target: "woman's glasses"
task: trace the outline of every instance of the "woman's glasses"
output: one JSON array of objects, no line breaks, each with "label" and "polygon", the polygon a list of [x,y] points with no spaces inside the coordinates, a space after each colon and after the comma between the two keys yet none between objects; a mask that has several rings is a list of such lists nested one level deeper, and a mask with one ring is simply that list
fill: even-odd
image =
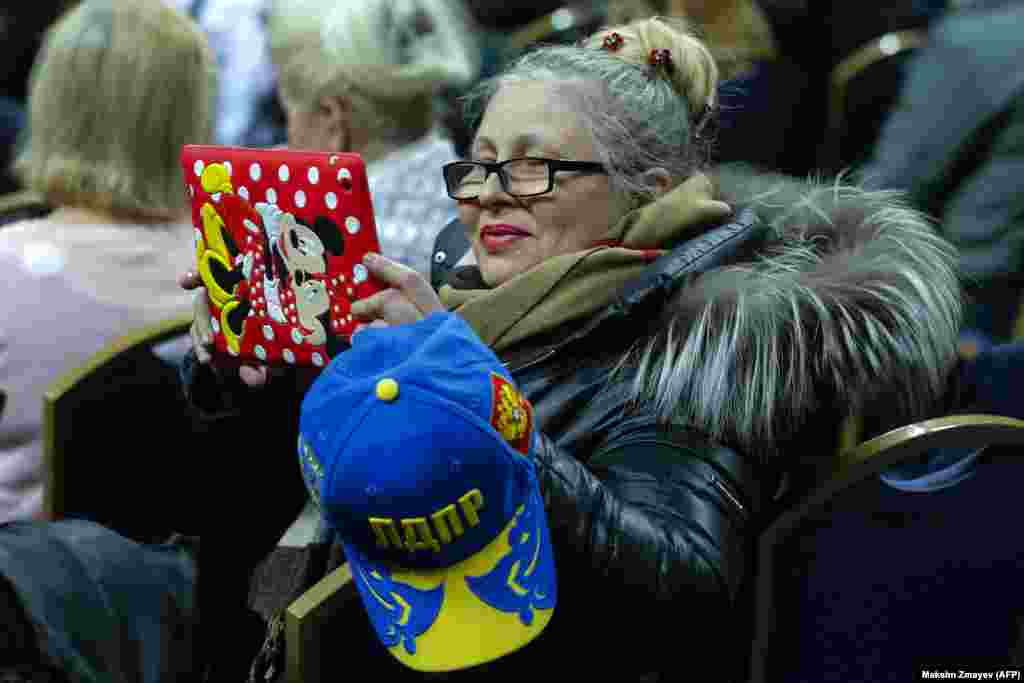
[{"label": "woman's glasses", "polygon": [[521,157],[498,162],[460,161],[447,164],[442,168],[449,197],[458,200],[470,200],[479,197],[481,189],[491,174],[496,173],[505,192],[513,197],[529,197],[545,194],[553,190],[555,173],[561,171],[607,174],[607,169],[598,162],[570,161],[531,157]]}]

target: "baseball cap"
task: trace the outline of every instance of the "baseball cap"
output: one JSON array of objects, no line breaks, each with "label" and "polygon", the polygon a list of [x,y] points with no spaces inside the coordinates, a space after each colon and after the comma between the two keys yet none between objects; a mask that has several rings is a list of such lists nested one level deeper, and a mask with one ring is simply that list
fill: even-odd
[{"label": "baseball cap", "polygon": [[354,335],[352,347],[336,357],[317,379],[303,401],[300,423],[299,456],[307,486],[325,518],[339,536],[365,609],[379,638],[392,655],[412,669],[428,672],[453,671],[489,662],[523,647],[539,635],[552,618],[556,602],[556,571],[548,526],[532,457],[534,438],[533,412],[500,361],[458,315],[437,312],[416,323],[385,328],[369,328]]}]

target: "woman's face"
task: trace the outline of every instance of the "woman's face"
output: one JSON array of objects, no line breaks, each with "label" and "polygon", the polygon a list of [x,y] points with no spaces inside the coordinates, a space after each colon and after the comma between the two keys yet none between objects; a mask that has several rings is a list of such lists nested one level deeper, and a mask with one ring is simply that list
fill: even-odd
[{"label": "woman's face", "polygon": [[[613,194],[608,176],[561,171],[555,175],[553,191],[543,195],[517,199],[504,191],[496,174],[492,174],[483,185],[478,199],[459,201],[459,218],[468,230],[474,254],[484,280],[490,286],[496,286],[555,256],[585,250],[599,241],[623,212],[621,204]],[[470,155],[472,159],[492,162],[527,156],[577,161],[597,161],[593,143],[569,108],[549,85],[538,83],[514,83],[502,86],[491,100],[481,123]]]},{"label": "woman's face", "polygon": [[331,111],[323,106],[318,106],[311,110],[282,98],[282,105],[286,118],[287,147],[294,149],[305,150],[341,151],[342,142],[339,138],[337,122]]}]

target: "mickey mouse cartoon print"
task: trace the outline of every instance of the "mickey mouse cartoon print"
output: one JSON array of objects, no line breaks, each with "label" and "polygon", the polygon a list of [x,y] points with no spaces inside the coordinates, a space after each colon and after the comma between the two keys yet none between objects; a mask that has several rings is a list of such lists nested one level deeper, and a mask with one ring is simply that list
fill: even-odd
[{"label": "mickey mouse cartoon print", "polygon": [[[327,216],[318,216],[310,227],[276,206],[264,203],[255,205],[264,222],[264,254],[271,254],[261,269],[268,314],[276,323],[296,325],[303,340],[313,346],[321,346],[336,338],[329,330],[330,293],[328,287],[328,258],[341,256],[344,252],[344,239],[338,226]],[[251,269],[255,267],[254,257],[245,266]]]},{"label": "mickey mouse cartoon print", "polygon": [[[245,160],[192,164],[199,182],[187,189],[193,205],[198,270],[208,293],[215,349],[240,360],[262,363],[323,366],[335,355],[346,348],[355,324],[350,313],[351,302],[381,290],[359,261],[367,251],[378,249],[368,191],[356,194],[353,169],[343,165],[334,174],[337,192],[326,190],[319,196],[300,187],[288,196],[272,187],[237,185],[232,175]],[[308,185],[321,185],[319,165],[311,165],[304,175]],[[338,163],[338,155],[320,155],[328,167]],[[283,182],[292,175],[281,164],[277,176]],[[261,193],[266,201],[250,202]],[[276,149],[274,154],[300,154]],[[262,174],[252,173],[253,164],[249,164],[251,179]],[[242,148],[225,148],[240,153]],[[340,197],[351,200],[347,206]]]}]

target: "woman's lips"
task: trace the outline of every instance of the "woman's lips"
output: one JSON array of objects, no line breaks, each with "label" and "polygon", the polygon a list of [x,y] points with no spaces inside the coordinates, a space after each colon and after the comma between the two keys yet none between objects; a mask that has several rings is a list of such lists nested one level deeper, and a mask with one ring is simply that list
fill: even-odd
[{"label": "woman's lips", "polygon": [[495,253],[501,251],[510,247],[523,238],[530,237],[530,233],[523,229],[515,226],[507,225],[490,225],[482,228],[480,232],[480,237],[481,243],[488,253]]}]

